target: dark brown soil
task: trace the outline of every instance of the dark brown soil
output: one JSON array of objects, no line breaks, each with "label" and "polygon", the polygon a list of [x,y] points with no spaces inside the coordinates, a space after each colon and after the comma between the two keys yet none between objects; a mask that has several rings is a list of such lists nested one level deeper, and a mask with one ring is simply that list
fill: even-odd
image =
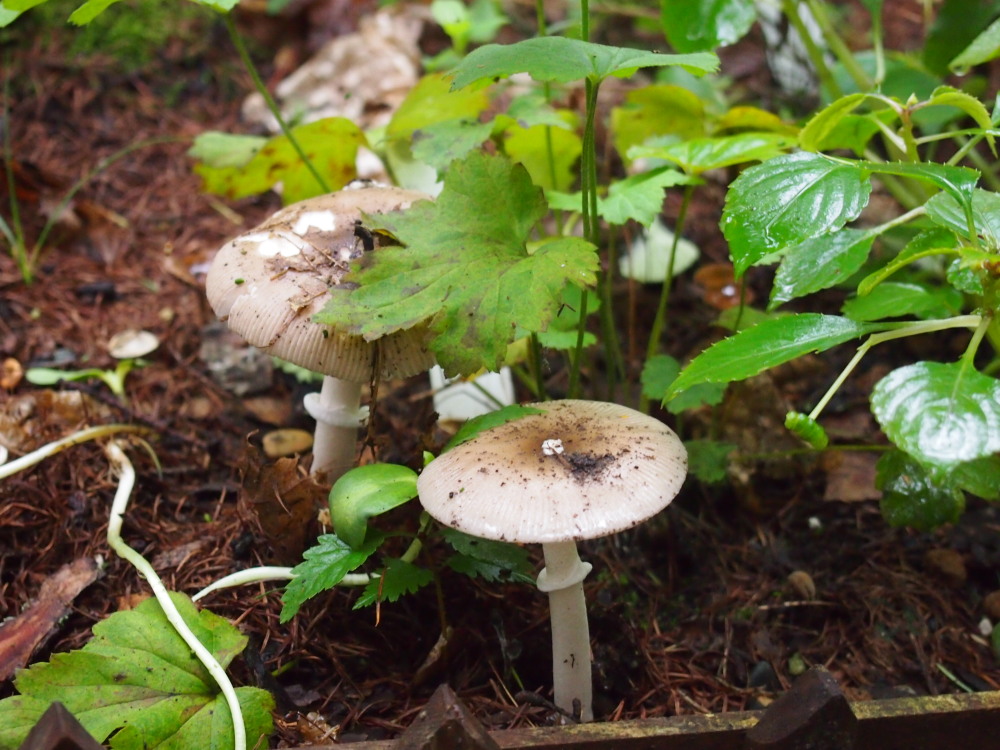
[{"label": "dark brown soil", "polygon": [[[99,59],[73,63],[59,45],[23,44],[11,48],[12,95],[7,101],[18,203],[29,238],[72,183],[114,151],[146,138],[176,139],[137,150],[88,181],[47,243],[35,284],[24,285],[9,255],[0,253],[0,357],[21,365],[114,366],[103,342],[125,328],[147,328],[163,340],[149,364],[129,374],[125,402],[94,381],[60,387],[85,399],[71,409],[39,396],[30,415],[9,431],[20,439],[14,456],[88,424],[114,421],[149,426],[160,472],[142,448],[130,451],[140,476],[123,535],[154,564],[170,588],[191,594],[220,576],[256,564],[293,564],[317,530],[312,520],[323,493],[293,488],[295,470],[278,491],[297,498],[299,512],[261,494],[240,497],[241,478],[265,471],[256,449],[261,432],[280,426],[310,427],[300,404],[305,387],[277,372],[266,394],[238,399],[215,383],[199,353],[211,319],[198,270],[227,239],[280,207],[274,195],[227,204],[202,194],[185,152],[194,136],[207,129],[240,132],[239,98],[251,88],[221,29],[205,25],[200,48],[173,44],[158,63],[132,74]],[[1000,688],[1000,668],[978,628],[985,596],[1000,586],[1000,518],[992,507],[973,505],[959,526],[927,534],[887,528],[872,492],[871,453],[833,452],[820,458],[745,461],[731,482],[712,487],[691,481],[667,512],[638,529],[582,546],[595,571],[585,584],[592,622],[599,720],[738,710],[766,703],[802,666],[825,665],[853,698]],[[521,689],[545,695],[550,682],[546,601],[529,585],[485,585],[441,569],[440,585],[375,610],[351,610],[356,593],[339,589],[309,602],[291,623],[279,625],[280,588],[263,585],[211,595],[203,604],[236,623],[252,638],[235,679],[272,689],[278,702],[277,746],[302,745],[328,724],[341,739],[391,736],[406,726],[439,682],[447,681],[489,727],[510,727],[551,721],[550,710],[513,699]],[[147,583],[108,550],[104,537],[114,483],[100,445],[87,443],[0,483],[0,617],[14,617],[60,567],[82,557],[104,556],[104,574],[80,594],[31,659],[82,646],[95,622],[149,594]],[[833,362],[818,361],[749,383],[728,398],[718,415],[730,439],[761,455],[794,447],[781,428],[786,399],[812,398],[829,384]],[[425,381],[382,383],[376,427],[378,458],[419,466],[422,450],[442,444]],[[706,288],[684,277],[674,296],[674,354],[691,355],[712,335]],[[831,430],[842,443],[880,440],[867,412],[866,389],[889,360],[855,377],[831,413]],[[693,210],[692,234],[713,261],[727,260],[716,226],[722,188],[710,184]],[[769,81],[753,41],[726,54],[748,92],[762,89]],[[657,290],[622,286],[618,300],[631,321],[647,321]],[[0,413],[11,414],[43,391],[22,380],[0,390]],[[266,44],[307,52],[298,26],[269,27]],[[413,527],[418,509],[409,506],[390,516],[386,524]],[[642,325],[636,324],[624,337],[632,353],[644,350]],[[439,567],[445,550],[431,544],[422,563]],[[7,187],[0,187],[0,210],[9,220]],[[449,637],[438,653],[443,625]]]}]

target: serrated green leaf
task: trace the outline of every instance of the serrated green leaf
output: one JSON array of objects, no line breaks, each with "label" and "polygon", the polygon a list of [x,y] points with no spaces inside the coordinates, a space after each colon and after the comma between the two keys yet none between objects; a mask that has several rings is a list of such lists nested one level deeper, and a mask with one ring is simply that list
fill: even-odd
[{"label": "serrated green leaf", "polygon": [[[54,655],[49,663],[36,664],[20,672],[14,683],[22,695],[0,701],[0,747],[16,747],[52,701],[62,702],[97,740],[103,742],[113,734],[110,746],[116,750],[182,750],[191,747],[191,738],[198,737],[197,746],[217,750],[233,747],[231,715],[213,680],[168,621],[156,599],[148,599],[131,611],[116,613],[94,626],[94,638],[80,650]],[[187,597],[172,592],[171,599],[195,635],[225,667],[246,647],[246,637],[223,619],[207,611],[198,611]],[[271,733],[272,700],[266,691],[246,687],[237,689],[251,745]]]},{"label": "serrated green leaf", "polygon": [[775,276],[768,309],[771,310],[786,302],[843,282],[860,269],[867,259],[876,235],[868,230],[844,229],[835,233],[807,240],[789,249],[782,259]]},{"label": "serrated green leaf", "polygon": [[710,138],[695,138],[664,145],[649,144],[632,148],[628,154],[630,159],[643,158],[663,159],[675,163],[689,174],[700,174],[706,171],[754,161],[764,161],[778,156],[795,144],[795,137],[784,133],[766,132],[751,132]]},{"label": "serrated green leaf", "polygon": [[885,265],[867,276],[859,283],[857,292],[859,297],[867,295],[879,284],[904,267],[922,258],[945,253],[955,253],[958,244],[955,235],[950,231],[940,228],[933,228],[917,235],[901,250],[895,258]]},{"label": "serrated green leaf", "polygon": [[892,371],[875,385],[871,395],[872,411],[883,430],[892,442],[924,464],[937,469],[947,469],[1000,451],[1000,381],[957,363],[918,362]]},{"label": "serrated green leaf", "polygon": [[336,535],[357,551],[364,543],[369,519],[393,509],[417,497],[416,483],[417,473],[405,466],[395,464],[375,463],[353,468],[339,478],[331,490],[329,498],[331,518]]},{"label": "serrated green leaf", "polygon": [[663,31],[673,47],[682,52],[690,52],[702,50],[712,50],[735,43],[747,33],[756,18],[756,10],[752,0],[661,0],[661,16]]},{"label": "serrated green leaf", "polygon": [[404,595],[416,593],[420,589],[433,581],[433,572],[397,558],[389,558],[380,574],[367,584],[362,594],[351,608],[356,610],[378,602],[394,602]]},{"label": "serrated green leaf", "polygon": [[364,544],[356,550],[333,533],[319,536],[316,545],[303,552],[303,562],[294,567],[292,572],[295,577],[289,582],[282,597],[283,606],[279,622],[285,623],[295,616],[303,603],[314,596],[335,586],[349,573],[363,564],[375,551],[383,539],[376,534],[369,534]]},{"label": "serrated green leaf", "polygon": [[690,474],[703,482],[714,484],[722,482],[727,478],[728,456],[738,448],[735,444],[712,440],[691,440],[683,442],[688,454],[688,469]]},{"label": "serrated green leaf", "polygon": [[413,157],[442,171],[453,161],[462,158],[471,151],[477,148],[489,137],[492,130],[492,124],[469,120],[457,119],[432,124],[419,128],[413,132],[411,148]]},{"label": "serrated green leaf", "polygon": [[651,356],[644,364],[640,377],[642,396],[653,400],[662,401],[671,385],[680,373],[681,366],[678,360],[671,356],[663,354]]},{"label": "serrated green leaf", "polygon": [[688,388],[672,397],[665,405],[666,410],[673,414],[680,414],[687,410],[700,408],[704,406],[715,406],[722,403],[728,383],[699,383]]},{"label": "serrated green leaf", "polygon": [[650,226],[663,209],[664,190],[669,187],[690,184],[701,181],[670,168],[658,168],[619,180],[612,183],[605,198],[599,200],[598,213],[609,223],[621,226],[632,220],[646,227]]},{"label": "serrated green leaf", "polygon": [[526,169],[503,158],[474,153],[450,167],[441,195],[435,202],[418,202],[405,211],[368,217],[374,228],[386,230],[404,244],[367,255],[360,268],[347,277],[361,286],[349,294],[334,296],[316,319],[372,340],[426,321],[433,335],[430,346],[447,374],[471,374],[483,368],[495,370],[501,365],[519,327],[529,331],[544,331],[557,311],[565,285],[594,286],[598,264],[595,247],[573,236],[547,241],[529,253],[525,243],[532,226],[547,212],[541,191],[532,184]]},{"label": "serrated green leaf", "polygon": [[[972,195],[972,219],[977,234],[986,244],[990,250],[1000,251],[1000,194],[976,188]],[[968,223],[962,205],[950,195],[942,193],[931,197],[925,205],[928,217],[937,224],[953,231],[961,237],[967,237],[969,233]]]},{"label": "serrated green leaf", "polygon": [[958,55],[949,63],[949,67],[955,72],[963,72],[971,67],[993,59],[1000,55],[1000,19],[996,19],[981,33]]},{"label": "serrated green leaf", "polygon": [[530,39],[507,45],[489,44],[478,48],[461,61],[451,73],[454,77],[453,89],[459,89],[479,81],[494,79],[527,72],[536,81],[566,83],[587,78],[599,81],[611,75],[627,76],[637,69],[648,67],[679,66],[696,75],[716,71],[719,59],[712,53],[671,55],[597,44],[567,37],[548,36]]},{"label": "serrated green leaf", "polygon": [[582,149],[582,137],[572,130],[541,125],[537,125],[525,128],[518,125],[505,130],[504,151],[512,160],[523,165],[528,170],[534,184],[545,189],[566,190],[572,185],[576,177],[574,167],[578,163]]},{"label": "serrated green leaf", "polygon": [[[322,194],[323,190],[286,136],[281,135],[268,140],[244,166],[216,168],[204,163],[195,165],[194,171],[202,177],[204,191],[236,199],[265,192],[278,182],[282,183],[282,199],[285,205]],[[335,117],[320,120],[294,128],[293,133],[310,161],[324,178],[330,190],[338,190],[356,177],[356,157],[358,146],[366,144],[365,136],[355,124],[345,118]]]},{"label": "serrated green leaf", "polygon": [[[925,106],[951,106],[960,109],[976,122],[979,127],[986,131],[986,139],[992,151],[996,156],[995,141],[989,131],[993,126],[989,113],[980,100],[962,91],[949,86],[941,86],[936,89],[925,103]],[[998,30],[997,42],[1000,46],[1000,30]]]},{"label": "serrated green leaf", "polygon": [[745,379],[777,365],[808,353],[826,350],[836,345],[872,332],[876,327],[840,317],[813,313],[804,313],[767,320],[716,343],[695,358],[672,384],[666,396],[667,400],[698,383],[723,383]]},{"label": "serrated green leaf", "polygon": [[925,467],[902,451],[888,451],[879,460],[876,467],[876,487],[883,492],[880,507],[884,518],[891,526],[909,526],[925,532],[932,530],[943,524],[957,521],[965,508],[965,495],[948,480],[932,475]]},{"label": "serrated green leaf", "polygon": [[448,564],[453,569],[468,575],[479,576],[491,581],[504,580],[515,580],[528,583],[533,582],[532,575],[533,571],[528,551],[523,547],[500,541],[483,539],[466,534],[458,530],[442,527],[441,532],[445,541],[459,554],[450,558]]},{"label": "serrated green leaf", "polygon": [[963,206],[970,205],[975,187],[980,177],[980,173],[973,169],[929,162],[920,164],[902,163],[886,163],[862,161],[856,163],[858,167],[873,173],[893,175],[930,182],[956,200]]},{"label": "serrated green leaf", "polygon": [[951,481],[963,490],[986,500],[994,502],[1000,500],[1000,456],[992,455],[961,464],[952,472]]},{"label": "serrated green leaf", "polygon": [[862,321],[871,321],[912,315],[922,319],[950,317],[961,312],[963,297],[957,290],[946,287],[925,285],[917,282],[889,282],[882,283],[865,296],[848,299],[842,306],[842,313],[853,320]]},{"label": "serrated green leaf", "polygon": [[442,450],[442,454],[473,438],[483,431],[532,414],[542,414],[542,410],[532,407],[521,406],[516,404],[506,406],[471,419],[466,422],[447,443]]},{"label": "serrated green leaf", "polygon": [[889,108],[865,115],[853,115],[853,111],[868,99],[878,104],[881,97],[860,93],[853,93],[839,98],[815,114],[804,127],[799,135],[799,144],[803,150],[817,152],[848,148],[859,154],[863,152],[866,145],[873,135],[879,131],[878,118],[888,123],[898,118],[894,109]]},{"label": "serrated green leaf", "polygon": [[774,252],[841,228],[847,222],[856,218],[867,203],[872,185],[860,169],[852,163],[831,160],[819,155],[800,152],[781,156],[746,169],[732,184],[727,194],[721,225],[729,244],[737,277],[755,263]]},{"label": "serrated green leaf", "polygon": [[703,102],[696,94],[683,87],[675,85],[655,84],[628,92],[622,105],[611,109],[611,128],[617,153],[626,158],[631,147],[640,145],[653,136],[672,134],[684,139],[705,136],[706,116]]}]

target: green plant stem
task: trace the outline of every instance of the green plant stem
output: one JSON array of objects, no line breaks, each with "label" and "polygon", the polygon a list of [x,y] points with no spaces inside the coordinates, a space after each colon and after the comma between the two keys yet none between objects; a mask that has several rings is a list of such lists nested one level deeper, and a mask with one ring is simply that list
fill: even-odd
[{"label": "green plant stem", "polygon": [[531,332],[529,339],[529,348],[528,355],[529,365],[534,385],[535,396],[539,399],[545,399],[545,386],[542,362],[543,357],[541,345],[536,332]]},{"label": "green plant stem", "polygon": [[837,83],[825,60],[824,55],[801,19],[798,10],[798,0],[781,0],[782,11],[792,26],[798,34],[804,45],[822,86],[826,88],[832,98],[836,99],[843,95],[843,91]]},{"label": "green plant stem", "polygon": [[974,331],[973,335],[967,347],[960,360],[960,370],[963,375],[969,368],[974,368],[974,360],[980,345],[990,326],[994,322],[992,313],[983,316],[981,321]]},{"label": "green plant stem", "polygon": [[[674,235],[666,272],[653,321],[651,327],[646,352],[647,361],[659,352],[661,336],[666,326],[668,307],[672,288],[677,248],[685,226],[687,213],[696,187],[688,183],[684,188],[682,200],[674,230]],[[649,407],[649,398],[643,394],[640,398],[639,410],[645,413]]]},{"label": "green plant stem", "polygon": [[811,419],[816,420],[835,393],[839,389],[870,349],[876,345],[890,340],[955,328],[978,328],[982,325],[983,317],[978,315],[965,315],[947,319],[887,324],[892,329],[873,334],[858,348],[854,356],[810,413],[808,415]]},{"label": "green plant stem", "polygon": [[40,462],[46,458],[56,454],[66,449],[89,441],[122,433],[148,434],[151,430],[136,425],[122,424],[116,423],[96,426],[84,429],[65,437],[47,444],[8,463],[0,460],[0,480],[5,479]]},{"label": "green plant stem", "polygon": [[849,49],[835,29],[827,13],[825,4],[816,0],[804,0],[812,13],[830,50],[851,77],[860,92],[869,91],[872,87],[872,81],[857,61],[853,52]]},{"label": "green plant stem", "polygon": [[107,541],[112,550],[136,568],[149,584],[167,619],[219,686],[232,716],[234,739],[234,750],[246,750],[246,731],[237,694],[224,669],[207,648],[197,638],[178,611],[165,586],[149,562],[123,540],[121,534],[123,519],[135,481],[135,470],[122,449],[116,442],[110,441],[104,450],[119,478],[119,484],[112,503],[107,532]]},{"label": "green plant stem", "polygon": [[250,76],[258,93],[262,96],[269,110],[275,118],[282,132],[324,193],[330,192],[330,186],[318,171],[287,124],[276,103],[262,80],[253,63],[242,37],[237,29],[231,13],[223,14],[226,27],[231,40],[242,62]]},{"label": "green plant stem", "polygon": [[[34,278],[33,269],[27,261],[27,253],[17,197],[13,165],[13,157],[11,141],[10,112],[8,104],[10,100],[10,75],[4,78],[4,96],[3,121],[0,126],[3,130],[3,139],[4,161],[11,215],[12,228],[0,216],[0,226],[11,245],[11,254],[25,283],[31,283]],[[10,51],[5,54],[6,67],[9,71]]]}]

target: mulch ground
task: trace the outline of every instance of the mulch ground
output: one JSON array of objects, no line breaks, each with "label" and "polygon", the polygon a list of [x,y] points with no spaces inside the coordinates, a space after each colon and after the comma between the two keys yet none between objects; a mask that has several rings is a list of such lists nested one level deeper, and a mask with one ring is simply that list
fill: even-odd
[{"label": "mulch ground", "polygon": [[[87,424],[115,421],[150,426],[160,472],[144,450],[131,451],[140,476],[123,533],[175,590],[193,593],[221,575],[256,564],[292,564],[317,527],[289,529],[280,512],[256,513],[262,499],[241,497],[241,475],[261,469],[255,446],[261,433],[277,426],[310,426],[300,405],[305,388],[279,372],[264,395],[237,398],[212,380],[200,353],[212,318],[197,270],[228,239],[280,207],[273,195],[228,204],[202,194],[185,152],[192,137],[206,129],[240,132],[239,103],[249,85],[219,28],[208,45],[194,52],[179,44],[157,64],[131,74],[99,59],[70,65],[60,47],[35,43],[13,48],[13,94],[7,101],[18,201],[27,235],[33,237],[71,183],[118,149],[145,139],[176,139],[136,150],[90,180],[52,233],[33,285],[24,285],[9,254],[0,255],[0,357],[24,366],[114,367],[104,343],[120,329],[154,330],[163,345],[127,379],[127,401],[117,400],[95,383],[64,384],[55,397],[23,380],[0,392],[0,409],[19,454]],[[597,717],[604,720],[738,710],[764,704],[805,666],[825,665],[853,699],[1000,688],[1000,668],[979,628],[985,596],[1000,586],[1000,518],[992,507],[973,505],[960,524],[929,534],[887,528],[870,493],[871,461],[837,458],[788,463],[760,459],[743,467],[742,480],[712,487],[691,481],[666,513],[637,529],[582,546],[595,571],[586,583],[594,644]],[[514,696],[523,690],[544,695],[550,680],[547,603],[531,586],[486,585],[444,571],[439,585],[380,608],[353,611],[354,592],[336,590],[309,602],[291,623],[279,625],[280,589],[265,585],[217,593],[203,603],[250,634],[250,645],[235,669],[236,680],[272,689],[278,702],[280,746],[300,745],[332,728],[341,739],[387,737],[405,728],[439,682],[448,682],[487,725],[500,728],[552,721],[548,708]],[[70,614],[49,631],[31,660],[84,645],[95,622],[149,594],[145,581],[108,550],[104,537],[114,483],[100,445],[75,447],[0,484],[0,617],[15,616],[61,566],[83,557],[104,556],[102,576],[75,598]],[[426,381],[382,384],[378,414],[380,458],[418,466],[422,448],[441,444]],[[779,418],[771,427],[762,399],[783,416],[781,399],[825,389],[831,365],[819,360],[811,369],[758,382],[750,424],[755,452],[783,450]],[[686,278],[679,281],[673,317],[687,322],[674,341],[680,357],[711,335],[705,290]],[[844,436],[876,439],[861,387],[833,409]],[[723,260],[715,219],[719,197],[709,190],[692,233]],[[621,300],[639,321],[657,290],[622,287]],[[748,91],[760,88],[761,55],[749,46],[743,59]],[[722,409],[738,439],[741,411],[732,397]],[[391,515],[389,523],[414,525],[415,507]],[[424,562],[433,566],[444,551],[431,545]],[[884,360],[869,367],[868,378],[893,363]],[[9,218],[6,185],[0,209]],[[323,502],[316,493],[305,517]]]}]

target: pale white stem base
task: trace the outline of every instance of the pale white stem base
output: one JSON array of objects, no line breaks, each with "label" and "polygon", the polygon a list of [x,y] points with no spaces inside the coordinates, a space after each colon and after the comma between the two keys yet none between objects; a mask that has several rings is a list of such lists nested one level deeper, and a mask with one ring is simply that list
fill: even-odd
[{"label": "pale white stem base", "polygon": [[368,409],[360,406],[362,384],[326,376],[320,392],[308,394],[304,400],[304,407],[317,422],[314,435],[313,456],[311,471],[313,476],[321,477],[331,484],[352,467],[355,461],[358,427],[367,419]]},{"label": "pale white stem base", "polygon": [[543,544],[545,567],[538,576],[537,587],[549,595],[552,636],[554,701],[557,706],[572,714],[574,710],[574,701],[579,701],[581,721],[593,721],[591,660],[588,621],[582,583],[593,566],[580,560],[575,541]]}]

